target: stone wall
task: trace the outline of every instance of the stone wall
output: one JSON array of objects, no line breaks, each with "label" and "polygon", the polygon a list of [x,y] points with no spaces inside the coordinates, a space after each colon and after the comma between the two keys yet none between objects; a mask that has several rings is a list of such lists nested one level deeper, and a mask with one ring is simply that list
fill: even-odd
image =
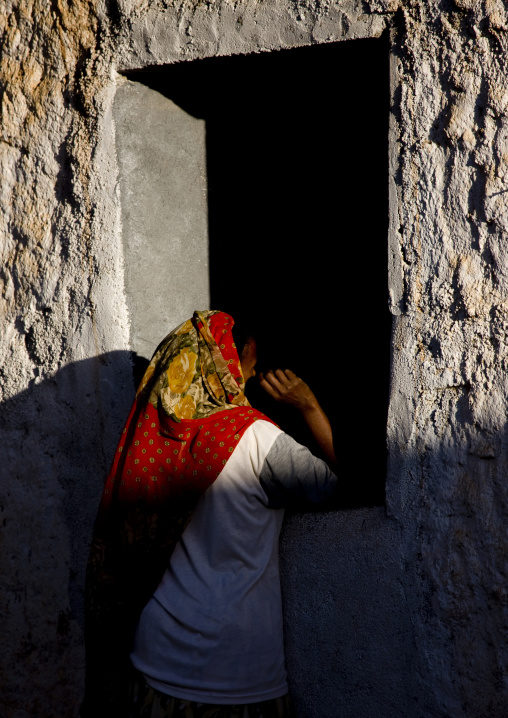
[{"label": "stone wall", "polygon": [[506,420],[507,406],[507,257],[506,248],[507,214],[506,191],[508,81],[506,70],[507,29],[505,8],[501,2],[455,2],[414,4],[398,16],[394,57],[394,151],[391,178],[393,186],[391,249],[393,261],[392,300],[394,312],[392,395],[388,426],[390,465],[387,489],[389,512],[399,520],[403,537],[401,552],[408,567],[406,578],[417,647],[414,667],[420,688],[419,715],[466,716],[504,715],[508,700],[505,682],[508,656],[506,643],[507,611],[506,574],[507,463]]},{"label": "stone wall", "polygon": [[2,92],[1,185],[1,330],[0,349],[2,400],[1,421],[2,600],[1,697],[3,716],[74,716],[82,693],[84,665],[82,600],[85,559],[102,479],[130,398],[123,395],[132,382],[128,350],[129,322],[122,294],[122,266],[116,168],[110,157],[114,131],[110,108],[114,92],[110,63],[100,51],[108,37],[108,19],[97,15],[96,3],[24,1],[1,3],[2,52],[0,70]]},{"label": "stone wall", "polygon": [[507,320],[506,191],[508,90],[506,73],[507,17],[502,0],[356,1],[223,0],[219,2],[126,0],[114,2],[7,0],[2,9],[0,192],[2,251],[0,315],[1,434],[2,644],[0,648],[2,711],[5,716],[76,716],[83,689],[84,665],[82,599],[87,548],[102,483],[133,393],[131,327],[125,291],[121,196],[117,163],[113,102],[122,70],[222,54],[268,51],[308,44],[378,36],[388,25],[393,38],[390,172],[390,301],[394,318],[387,507],[290,518],[283,535],[282,550],[290,679],[301,718],[352,716],[505,716],[507,711],[506,485]]}]

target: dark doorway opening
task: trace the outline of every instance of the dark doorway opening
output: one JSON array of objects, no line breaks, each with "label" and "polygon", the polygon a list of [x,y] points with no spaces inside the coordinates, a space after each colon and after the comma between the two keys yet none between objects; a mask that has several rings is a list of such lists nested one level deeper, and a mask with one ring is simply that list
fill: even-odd
[{"label": "dark doorway opening", "polygon": [[[214,58],[130,73],[128,77],[165,95],[192,115],[206,119],[211,306],[245,318],[258,338],[260,368],[291,368],[312,386],[333,424],[337,455],[350,489],[345,503],[352,506],[382,504],[386,472],[386,421],[389,383],[391,318],[388,311],[387,280],[389,56],[387,33],[381,38],[320,45],[255,55]],[[251,403],[265,412],[303,443],[313,443],[296,417],[271,402],[255,383],[249,388]]]}]

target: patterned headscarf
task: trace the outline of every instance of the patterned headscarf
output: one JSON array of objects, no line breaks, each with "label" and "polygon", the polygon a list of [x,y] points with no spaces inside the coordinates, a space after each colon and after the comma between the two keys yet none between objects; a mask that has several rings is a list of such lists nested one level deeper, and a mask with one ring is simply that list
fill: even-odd
[{"label": "patterned headscarf", "polygon": [[191,320],[186,321],[169,334],[158,347],[145,373],[118,446],[111,472],[106,482],[103,500],[104,509],[113,500],[130,503],[142,501],[153,506],[184,493],[201,493],[217,478],[247,427],[263,415],[251,407],[244,393],[245,386],[240,361],[232,335],[233,319],[227,314],[217,311],[196,311]]},{"label": "patterned headscarf", "polygon": [[112,467],[106,481],[98,516],[95,525],[87,572],[86,601],[87,685],[81,715],[94,717],[124,715],[131,641],[140,612],[160,581],[176,543],[191,518],[200,497],[220,474],[246,429],[258,418],[268,418],[251,407],[244,393],[245,386],[240,361],[232,335],[233,319],[226,313],[215,311],[196,311],[191,319],[183,323],[167,336],[158,347],[143,377],[116,451]]}]

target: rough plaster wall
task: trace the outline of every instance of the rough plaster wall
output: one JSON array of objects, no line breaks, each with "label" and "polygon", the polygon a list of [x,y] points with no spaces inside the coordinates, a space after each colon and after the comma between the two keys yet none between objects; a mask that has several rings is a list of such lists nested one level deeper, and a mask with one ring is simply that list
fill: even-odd
[{"label": "rough plaster wall", "polygon": [[[222,0],[222,2],[185,0],[118,0],[121,11],[128,20],[128,30],[118,45],[117,64],[126,69],[209,56],[264,51],[348,39],[379,36],[386,25],[386,17],[383,8],[370,8],[371,3],[360,0],[261,0]],[[171,33],[170,28],[178,29]]]},{"label": "rough plaster wall", "polygon": [[[71,3],[23,0],[2,3],[0,13],[2,53],[0,64],[2,132],[0,146],[2,169],[1,193],[0,340],[1,412],[0,416],[1,532],[1,602],[2,628],[0,686],[2,716],[75,716],[83,684],[82,591],[87,548],[101,485],[132,390],[127,340],[128,324],[123,296],[115,165],[108,158],[113,147],[113,124],[109,116],[114,87],[109,78],[111,70],[96,50],[105,26],[98,20],[94,3],[78,0]],[[98,133],[97,117],[102,113],[103,132]]]},{"label": "rough plaster wall", "polygon": [[[130,371],[129,323],[124,294],[121,231],[112,109],[118,69],[236,51],[251,52],[337,38],[379,34],[385,21],[375,13],[371,19],[360,3],[325,3],[318,8],[292,2],[154,3],[125,4],[110,2],[20,0],[4,2],[0,14],[2,53],[0,68],[2,128],[0,151],[2,178],[0,193],[2,245],[0,321],[1,429],[2,594],[2,641],[0,651],[2,716],[76,716],[82,695],[84,674],[82,598],[88,542],[103,480],[133,393]],[[193,22],[201,36],[192,41]]]},{"label": "rough plaster wall", "polygon": [[[81,605],[86,546],[102,480],[131,396],[128,318],[124,298],[119,204],[111,111],[116,70],[217,54],[260,51],[316,42],[379,35],[389,15],[395,12],[391,240],[391,296],[395,315],[392,397],[389,420],[390,466],[387,493],[392,522],[382,522],[382,512],[369,516],[366,535],[379,526],[363,574],[343,563],[337,573],[361,591],[377,556],[389,562],[390,586],[376,589],[375,610],[385,609],[376,641],[390,637],[384,629],[411,612],[416,652],[395,635],[384,660],[392,661],[400,644],[410,651],[402,679],[393,683],[397,699],[387,714],[421,716],[505,716],[507,711],[506,662],[506,436],[506,223],[505,176],[507,160],[506,11],[498,0],[404,2],[345,2],[147,2],[107,3],[108,14],[97,2],[24,0],[4,3],[0,18],[2,36],[1,245],[0,358],[3,403],[1,416],[2,608],[2,710],[6,716],[75,716],[81,695],[83,676]],[[306,527],[342,545],[360,564],[366,547],[351,540],[362,524],[354,512],[335,525],[313,517],[290,521],[283,548],[296,561]],[[384,715],[377,701],[383,686],[363,691],[361,656],[355,672],[331,687],[358,685],[344,711],[352,711],[360,693],[363,715]],[[366,644],[364,634],[354,643],[355,610],[344,605],[345,652]],[[323,716],[331,708],[312,691],[303,715]],[[308,667],[290,642],[291,660],[298,680]],[[337,606],[327,594],[323,626],[337,617]],[[311,648],[310,658],[328,657],[332,642]],[[296,607],[291,623],[296,637],[306,619]],[[307,600],[298,583],[287,573],[287,588]],[[307,547],[317,560],[324,544]],[[384,601],[400,602],[394,614]]]},{"label": "rough plaster wall", "polygon": [[507,471],[507,291],[508,287],[507,222],[508,139],[507,16],[503,2],[458,0],[453,2],[406,3],[397,18],[398,33],[395,43],[394,144],[392,224],[392,303],[396,318],[393,339],[393,380],[389,425],[390,469],[388,483],[388,507],[404,528],[403,556],[409,568],[407,582],[418,648],[415,669],[419,684],[418,715],[453,716],[504,716],[508,712],[507,667]]},{"label": "rough plaster wall", "polygon": [[290,688],[301,718],[407,718],[423,715],[414,710],[418,689],[411,669],[415,648],[402,577],[399,552],[400,530],[396,521],[387,520],[384,506],[366,509],[290,516],[284,527],[281,544],[281,575],[285,609],[286,649]]}]

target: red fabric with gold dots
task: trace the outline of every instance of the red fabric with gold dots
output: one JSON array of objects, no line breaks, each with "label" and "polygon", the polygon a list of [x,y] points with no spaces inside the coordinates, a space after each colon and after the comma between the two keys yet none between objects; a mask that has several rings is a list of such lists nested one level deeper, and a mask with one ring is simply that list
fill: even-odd
[{"label": "red fabric with gold dots", "polygon": [[179,498],[184,494],[201,494],[209,487],[221,472],[248,426],[260,418],[269,419],[253,408],[240,407],[215,414],[207,418],[196,420],[182,420],[179,424],[164,415],[160,418],[156,409],[149,403],[143,408],[134,403],[117,450],[111,471],[106,482],[103,499],[103,508],[107,508],[114,495],[122,504],[141,501],[150,504],[158,504],[172,497]]}]

